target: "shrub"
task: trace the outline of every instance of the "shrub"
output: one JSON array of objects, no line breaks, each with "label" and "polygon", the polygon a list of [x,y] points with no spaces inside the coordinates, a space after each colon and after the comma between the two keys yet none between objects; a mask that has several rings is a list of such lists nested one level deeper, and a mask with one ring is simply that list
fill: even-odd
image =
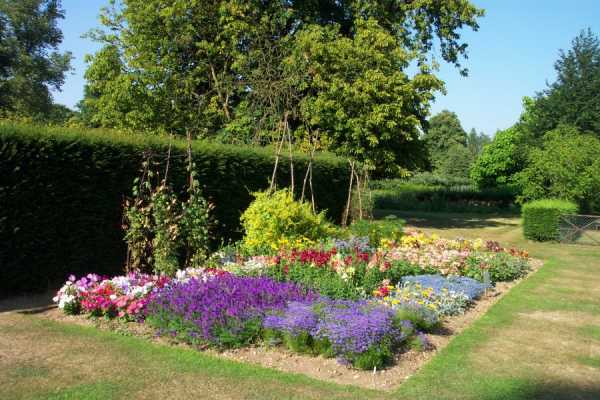
[{"label": "shrub", "polygon": [[[119,273],[126,258],[126,248],[121,227],[124,197],[131,195],[131,185],[144,159],[144,151],[153,154],[160,170],[164,171],[164,161],[170,140],[161,136],[125,134],[111,131],[79,130],[7,124],[0,124],[0,266],[0,296],[16,291],[43,290],[61,280],[70,273],[83,274],[91,271],[113,275]],[[272,172],[274,157],[271,150],[252,147],[221,145],[196,140],[191,147],[197,175],[203,194],[215,207],[212,214],[218,223],[215,227],[213,245],[241,237],[239,217],[252,201],[250,192],[266,189]],[[318,210],[328,209],[332,219],[342,215],[348,179],[346,161],[326,155],[319,155],[313,164],[313,183]],[[172,156],[169,171],[169,182],[179,194],[185,189],[187,180],[186,141],[177,139],[172,142]],[[289,180],[289,165],[281,162],[277,185],[284,187]],[[298,155],[295,159],[296,174],[303,175],[309,159]]]},{"label": "shrub", "polygon": [[324,213],[315,214],[309,203],[294,200],[293,195],[287,188],[271,193],[267,191],[254,193],[255,199],[242,215],[241,220],[245,233],[243,240],[243,246],[248,252],[253,253],[277,250],[284,248],[304,248],[325,239],[334,229],[327,221]]},{"label": "shrub", "polygon": [[554,199],[543,199],[524,204],[522,208],[523,228],[524,236],[529,239],[540,241],[558,240],[560,216],[568,214],[576,214],[578,211],[578,206],[574,203],[569,201]]},{"label": "shrub", "polygon": [[527,201],[548,198],[568,199],[577,203],[582,211],[586,213],[600,211],[600,139],[594,135],[579,132],[576,128],[564,125],[560,126],[545,134],[541,147],[532,149],[529,156],[528,163],[524,170],[517,175],[519,183],[522,189],[522,194],[519,198],[520,201]]}]

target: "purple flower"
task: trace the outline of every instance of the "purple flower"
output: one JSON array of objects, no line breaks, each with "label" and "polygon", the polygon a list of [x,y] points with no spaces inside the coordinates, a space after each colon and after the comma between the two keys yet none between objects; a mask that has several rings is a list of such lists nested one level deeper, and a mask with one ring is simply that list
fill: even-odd
[{"label": "purple flower", "polygon": [[[282,283],[263,277],[242,277],[226,274],[214,278],[205,282],[194,278],[186,282],[176,283],[162,289],[153,295],[147,307],[146,315],[150,323],[160,328],[167,326],[177,326],[180,331],[184,331],[188,337],[197,336],[207,341],[214,341],[216,329],[225,329],[236,335],[244,323],[254,318],[261,318],[269,311],[283,309],[289,301],[308,301],[317,298],[317,294],[294,283]],[[189,335],[192,331],[196,335]]]},{"label": "purple flower", "polygon": [[406,338],[394,322],[395,312],[388,307],[361,301],[339,301],[323,301],[319,311],[321,317],[314,332],[315,338],[326,339],[330,342],[335,353],[340,355],[353,354],[359,354],[365,352],[373,345],[377,345],[387,338],[400,342]]}]

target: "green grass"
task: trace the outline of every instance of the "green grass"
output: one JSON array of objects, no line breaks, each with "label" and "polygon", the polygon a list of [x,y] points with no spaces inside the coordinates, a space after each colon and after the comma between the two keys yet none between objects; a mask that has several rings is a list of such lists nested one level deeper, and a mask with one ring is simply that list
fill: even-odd
[{"label": "green grass", "polygon": [[[449,237],[483,237],[526,248],[533,256],[549,260],[543,268],[516,286],[483,316],[461,334],[419,371],[392,393],[387,393],[327,383],[307,377],[221,359],[189,349],[156,344],[141,339],[70,324],[50,321],[35,314],[25,315],[14,312],[0,313],[0,354],[8,353],[10,357],[0,357],[0,399],[94,399],[129,398],[290,399],[299,398],[348,399],[386,398],[401,399],[481,399],[486,400],[515,399],[600,399],[600,247],[590,247],[529,242],[523,240],[518,219],[472,217],[469,227],[455,215],[421,214],[415,217],[403,215],[409,225],[418,224],[420,229]],[[10,352],[3,348],[10,342]]]}]

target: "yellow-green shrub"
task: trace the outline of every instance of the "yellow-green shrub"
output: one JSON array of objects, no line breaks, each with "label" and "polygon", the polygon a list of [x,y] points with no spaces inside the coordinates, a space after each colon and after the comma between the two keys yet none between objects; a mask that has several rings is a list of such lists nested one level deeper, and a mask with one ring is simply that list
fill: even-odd
[{"label": "yellow-green shrub", "polygon": [[242,246],[249,252],[254,252],[284,248],[301,248],[313,245],[320,240],[325,238],[334,232],[334,227],[326,220],[324,211],[315,215],[309,203],[296,201],[288,188],[271,193],[267,191],[254,193],[255,199],[242,215],[241,222],[245,233]]}]

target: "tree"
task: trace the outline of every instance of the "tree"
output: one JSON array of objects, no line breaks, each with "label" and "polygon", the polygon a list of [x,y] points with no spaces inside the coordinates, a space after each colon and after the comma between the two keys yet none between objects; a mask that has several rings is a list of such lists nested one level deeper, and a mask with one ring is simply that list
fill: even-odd
[{"label": "tree", "polygon": [[0,0],[0,112],[7,114],[40,118],[52,111],[51,89],[59,90],[64,82],[65,74],[70,68],[71,55],[69,52],[61,53],[57,51],[63,37],[58,25],[58,20],[65,17],[59,0]]},{"label": "tree", "polygon": [[453,144],[447,151],[444,157],[440,162],[437,172],[444,177],[463,178],[468,178],[470,169],[474,159],[473,155],[468,148],[460,144]]},{"label": "tree", "polygon": [[424,140],[427,146],[430,155],[431,163],[434,168],[438,168],[444,161],[449,149],[455,145],[459,145],[465,147],[467,144],[467,135],[462,126],[456,114],[447,110],[444,110],[434,116],[429,120],[425,131]]},{"label": "tree", "polygon": [[[235,0],[206,1],[160,0],[113,0],[101,17],[107,33],[97,32],[94,36],[108,45],[116,46],[122,63],[121,74],[114,77],[123,96],[115,96],[109,91],[89,92],[98,107],[89,110],[107,116],[92,118],[97,121],[109,121],[114,110],[128,110],[119,114],[121,121],[115,123],[124,127],[184,134],[189,129],[197,136],[213,135],[225,129],[227,138],[233,132],[239,132],[246,136],[252,123],[262,129],[263,118],[269,109],[282,108],[264,99],[279,99],[273,93],[282,93],[280,83],[291,92],[297,107],[303,98],[317,95],[314,86],[296,94],[296,88],[288,85],[291,76],[282,73],[297,75],[295,68],[306,71],[302,58],[290,58],[290,53],[300,37],[315,27],[334,30],[337,37],[353,40],[358,31],[358,25],[373,19],[385,33],[395,40],[393,51],[401,50],[430,76],[437,63],[431,55],[433,46],[440,48],[441,58],[455,65],[465,74],[461,61],[466,52],[466,44],[461,41],[459,31],[465,27],[478,28],[477,18],[484,14],[467,0],[426,0],[394,3],[358,0],[340,1],[328,0],[319,2],[302,0],[287,1]],[[286,105],[284,113],[291,117],[290,126],[295,130],[305,125]],[[93,58],[89,68],[96,68],[108,54]],[[93,79],[104,79],[96,74],[89,74],[89,87],[99,87]],[[338,60],[339,66],[351,68],[354,60]],[[280,124],[281,117],[266,118],[271,125]],[[413,102],[409,94],[399,93],[407,104]],[[299,65],[284,65],[291,59]],[[420,82],[415,79],[414,84],[419,91]],[[101,101],[105,95],[110,101]]]},{"label": "tree", "polygon": [[300,108],[302,117],[314,131],[320,131],[330,150],[373,169],[379,166],[391,173],[398,173],[397,169],[408,165],[413,158],[404,150],[418,140],[420,122],[425,119],[433,92],[442,88],[443,83],[427,71],[422,71],[411,80],[403,70],[412,60],[410,53],[405,52],[397,43],[397,39],[380,26],[374,19],[357,22],[356,32],[353,38],[344,37],[337,28],[312,26],[299,33],[290,63],[296,69],[304,72],[300,86],[305,92],[313,93],[302,98]]},{"label": "tree", "polygon": [[583,131],[593,132],[600,136],[600,83],[600,39],[588,29],[580,33],[572,42],[572,48],[565,52],[561,49],[559,58],[554,65],[557,75],[556,81],[548,86],[548,88],[537,95],[532,110],[532,117],[530,128],[534,136],[540,138],[547,132],[554,129],[561,124],[569,124]]},{"label": "tree", "polygon": [[467,136],[467,143],[466,145],[474,161],[483,151],[484,147],[492,142],[491,138],[483,133],[478,133],[473,127]]},{"label": "tree", "polygon": [[600,141],[595,134],[581,133],[575,126],[561,125],[546,134],[543,139],[543,145],[539,148],[534,148],[529,155],[527,166],[516,176],[522,191],[519,200],[526,201],[550,197],[571,200],[579,203],[580,207],[584,212],[595,211],[600,211],[600,146]]},{"label": "tree", "polygon": [[479,187],[494,187],[513,183],[513,175],[522,170],[526,163],[527,155],[527,148],[525,144],[525,134],[522,127],[516,123],[516,125],[503,131],[498,131],[495,136],[491,144],[485,146],[480,156],[476,159],[471,168],[470,175],[473,182]]}]

